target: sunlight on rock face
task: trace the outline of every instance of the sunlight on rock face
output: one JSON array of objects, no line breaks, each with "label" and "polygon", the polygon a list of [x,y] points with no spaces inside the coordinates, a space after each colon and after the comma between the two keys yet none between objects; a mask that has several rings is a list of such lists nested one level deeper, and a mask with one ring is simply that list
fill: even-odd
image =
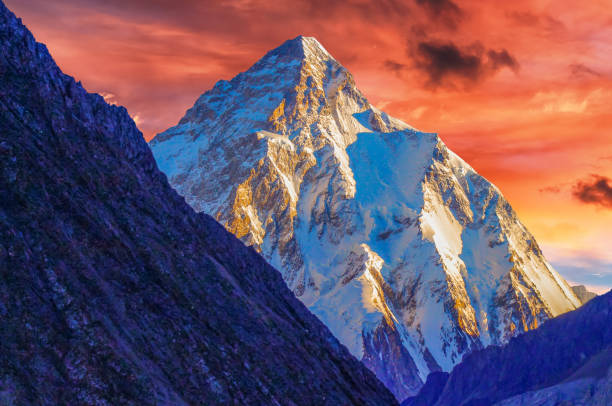
[{"label": "sunlight on rock face", "polygon": [[355,85],[352,76],[313,38],[298,37],[271,51],[247,71],[203,94],[180,122],[150,142],[155,158],[173,185],[196,210],[218,214],[218,220],[277,267],[294,293],[316,314],[354,355],[364,360],[400,399],[414,393],[430,371],[451,369],[466,354],[489,344],[502,344],[521,330],[580,305],[577,298],[534,246],[534,240],[497,189],[445,146],[436,134],[423,133],[373,107]]}]

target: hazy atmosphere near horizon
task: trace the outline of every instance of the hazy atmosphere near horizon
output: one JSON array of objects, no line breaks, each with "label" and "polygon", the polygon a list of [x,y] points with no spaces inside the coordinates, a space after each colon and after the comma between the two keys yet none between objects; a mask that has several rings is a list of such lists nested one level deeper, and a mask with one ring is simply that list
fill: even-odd
[{"label": "hazy atmosphere near horizon", "polygon": [[7,5],[23,20],[39,42],[44,42],[62,70],[80,80],[87,89],[102,94],[108,102],[125,105],[147,140],[176,123],[197,98],[221,79],[229,79],[248,68],[267,51],[298,35],[313,36],[353,74],[357,85],[373,104],[420,130],[438,133],[448,146],[502,191],[539,243],[548,260],[572,284],[583,284],[600,293],[612,288],[612,114],[612,8],[609,0],[579,2],[562,0],[496,2],[442,0],[317,2],[309,1],[271,2],[267,1],[65,0],[6,0]]}]

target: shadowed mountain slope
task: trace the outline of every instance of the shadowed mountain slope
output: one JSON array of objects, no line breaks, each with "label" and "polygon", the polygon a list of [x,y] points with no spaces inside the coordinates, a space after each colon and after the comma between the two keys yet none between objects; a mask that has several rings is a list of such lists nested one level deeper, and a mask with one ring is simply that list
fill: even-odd
[{"label": "shadowed mountain slope", "polygon": [[99,95],[90,94],[58,69],[44,45],[38,43],[16,17],[0,3],[0,404],[75,404],[118,405],[122,404],[393,405],[396,400],[367,368],[361,365],[288,290],[279,273],[209,216],[195,213],[172,189],[156,165],[149,148],[124,108],[107,105]]},{"label": "shadowed mountain slope", "polygon": [[612,290],[606,294],[592,299],[579,309],[548,321],[537,329],[518,336],[502,347],[492,346],[469,355],[448,374],[431,375],[417,396],[404,402],[402,406],[487,406],[491,405],[510,406],[528,405],[533,406],[579,405],[604,406],[612,404]]}]

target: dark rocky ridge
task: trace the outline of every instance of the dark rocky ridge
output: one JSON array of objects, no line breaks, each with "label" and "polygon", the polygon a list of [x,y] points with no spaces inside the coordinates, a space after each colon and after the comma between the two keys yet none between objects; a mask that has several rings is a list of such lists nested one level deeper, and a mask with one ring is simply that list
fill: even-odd
[{"label": "dark rocky ridge", "polygon": [[[580,308],[548,321],[538,328],[514,338],[504,347],[492,346],[469,355],[448,374],[431,375],[417,396],[403,401],[402,406],[488,406],[509,398],[508,404],[536,404],[533,400],[509,399],[515,396],[556,386],[558,391],[578,380],[605,381],[601,390],[607,391],[612,383],[612,290],[606,294],[593,299]],[[602,402],[590,400],[585,403],[572,400],[558,403],[559,405],[580,404],[610,404],[612,393],[601,393],[606,398]],[[555,390],[546,393],[547,399],[536,405],[557,404],[553,398]],[[598,385],[592,385],[585,390],[592,391]],[[582,392],[573,395],[584,396]]]},{"label": "dark rocky ridge", "polygon": [[159,172],[147,145],[124,108],[107,105],[99,95],[88,94],[80,85],[60,71],[43,45],[38,43],[16,17],[0,1],[0,323],[0,404],[150,404],[381,405],[397,403],[388,390],[331,335],[286,287],[279,273],[206,214],[197,214],[169,187],[165,175]]}]

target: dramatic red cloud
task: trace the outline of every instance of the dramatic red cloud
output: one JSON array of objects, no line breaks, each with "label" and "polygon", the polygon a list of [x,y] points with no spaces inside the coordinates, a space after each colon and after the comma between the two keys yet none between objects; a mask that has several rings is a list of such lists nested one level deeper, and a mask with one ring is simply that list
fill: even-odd
[{"label": "dramatic red cloud", "polygon": [[126,105],[147,139],[177,122],[198,96],[220,79],[229,79],[247,68],[270,49],[299,34],[314,36],[353,73],[359,86],[372,103],[420,129],[438,132],[448,145],[486,177],[498,185],[543,246],[545,252],[564,275],[574,281],[607,288],[612,287],[612,211],[609,204],[593,204],[580,198],[603,193],[598,180],[612,178],[612,21],[610,0],[593,0],[581,3],[569,0],[515,0],[511,2],[485,2],[473,0],[286,1],[244,0],[213,1],[145,0],[6,0],[8,6],[21,16],[40,42],[45,42],[61,67],[91,90],[104,94],[108,101]]}]

